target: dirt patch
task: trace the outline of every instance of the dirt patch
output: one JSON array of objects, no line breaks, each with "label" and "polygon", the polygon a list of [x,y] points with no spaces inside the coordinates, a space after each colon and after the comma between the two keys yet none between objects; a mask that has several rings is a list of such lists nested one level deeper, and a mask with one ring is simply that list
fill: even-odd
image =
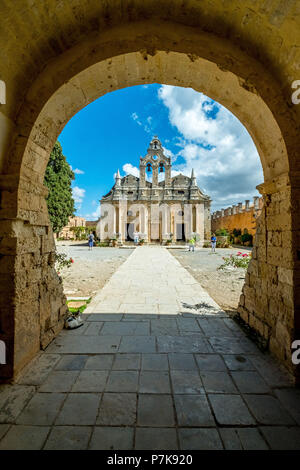
[{"label": "dirt patch", "polygon": [[75,259],[70,268],[64,268],[61,273],[63,280],[64,291],[67,296],[88,297],[92,296],[103,287],[120,265],[124,263],[133,250],[127,249],[94,247],[92,251],[88,251],[88,247],[85,242],[81,243],[80,242],[70,243],[63,242],[57,244],[57,251],[66,253],[68,257]]},{"label": "dirt patch", "polygon": [[195,253],[189,252],[185,249],[179,250],[169,250],[172,254],[193,276],[217,303],[223,309],[227,311],[233,311],[237,308],[240,296],[245,279],[246,270],[239,268],[235,268],[223,270],[216,269],[224,262],[223,257],[232,254],[236,254],[239,250],[249,254],[249,249],[242,250],[233,248],[229,249],[218,249],[216,254],[212,254],[210,249],[197,249]]}]

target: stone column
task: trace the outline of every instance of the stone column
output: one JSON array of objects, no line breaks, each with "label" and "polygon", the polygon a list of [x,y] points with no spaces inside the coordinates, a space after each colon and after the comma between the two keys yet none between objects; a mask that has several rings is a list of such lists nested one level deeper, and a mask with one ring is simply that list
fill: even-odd
[{"label": "stone column", "polygon": [[185,235],[186,239],[187,239],[191,238],[192,228],[193,217],[192,204],[185,204],[184,207],[184,223]]},{"label": "stone column", "polygon": [[196,207],[196,232],[199,234],[200,238],[199,245],[202,246],[203,246],[204,241],[205,237],[204,230],[204,204],[197,204]]},{"label": "stone column", "polygon": [[158,186],[158,165],[156,162],[152,164],[152,186],[153,188]]}]

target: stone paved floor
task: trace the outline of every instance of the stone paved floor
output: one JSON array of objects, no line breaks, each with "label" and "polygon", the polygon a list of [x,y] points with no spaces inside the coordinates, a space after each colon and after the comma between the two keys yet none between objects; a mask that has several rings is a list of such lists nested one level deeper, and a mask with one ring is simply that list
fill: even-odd
[{"label": "stone paved floor", "polygon": [[84,326],[76,330],[62,332],[54,342],[32,362],[16,384],[0,386],[0,449],[186,449],[300,449],[300,392],[292,388],[289,376],[267,355],[262,354],[233,321],[227,317],[194,279],[166,249],[158,247],[141,247],[134,251],[95,298],[89,308]]}]

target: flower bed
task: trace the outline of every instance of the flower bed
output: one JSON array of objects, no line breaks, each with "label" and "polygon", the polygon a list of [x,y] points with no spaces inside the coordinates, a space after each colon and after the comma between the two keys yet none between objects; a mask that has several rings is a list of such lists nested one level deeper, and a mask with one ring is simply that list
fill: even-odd
[{"label": "flower bed", "polygon": [[247,269],[249,265],[251,258],[252,255],[250,251],[250,253],[245,253],[239,252],[235,255],[231,254],[231,255],[227,257],[223,257],[224,263],[217,269],[223,269],[227,267],[231,266],[235,268],[242,268]]}]

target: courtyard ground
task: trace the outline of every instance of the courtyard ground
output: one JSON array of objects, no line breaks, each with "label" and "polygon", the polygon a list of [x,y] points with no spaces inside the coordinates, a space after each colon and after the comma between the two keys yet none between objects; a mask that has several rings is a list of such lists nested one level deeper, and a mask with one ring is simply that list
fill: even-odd
[{"label": "courtyard ground", "polygon": [[66,254],[74,259],[74,263],[68,268],[64,268],[62,272],[64,291],[67,296],[90,297],[100,290],[110,278],[117,268],[125,261],[132,251],[131,249],[122,249],[106,247],[95,247],[90,252],[86,241],[79,241],[75,242],[67,241],[57,241],[57,252]]},{"label": "courtyard ground", "polygon": [[218,304],[223,310],[231,312],[237,308],[242,288],[244,284],[246,271],[242,268],[227,268],[223,270],[216,269],[224,263],[223,257],[227,257],[231,254],[236,254],[239,252],[248,253],[252,250],[249,248],[239,248],[217,249],[215,254],[212,253],[210,248],[196,248],[195,253],[188,252],[188,248],[184,248],[180,249],[170,249],[171,252],[181,264],[182,266],[186,268],[201,285]]},{"label": "courtyard ground", "polygon": [[76,330],[64,330],[24,371],[15,384],[0,386],[0,449],[134,449],[167,450],[184,449],[300,449],[300,394],[292,385],[291,378],[270,356],[259,351],[238,326],[216,303],[183,266],[164,247],[139,247],[131,254],[94,298],[84,314],[85,324]]}]

